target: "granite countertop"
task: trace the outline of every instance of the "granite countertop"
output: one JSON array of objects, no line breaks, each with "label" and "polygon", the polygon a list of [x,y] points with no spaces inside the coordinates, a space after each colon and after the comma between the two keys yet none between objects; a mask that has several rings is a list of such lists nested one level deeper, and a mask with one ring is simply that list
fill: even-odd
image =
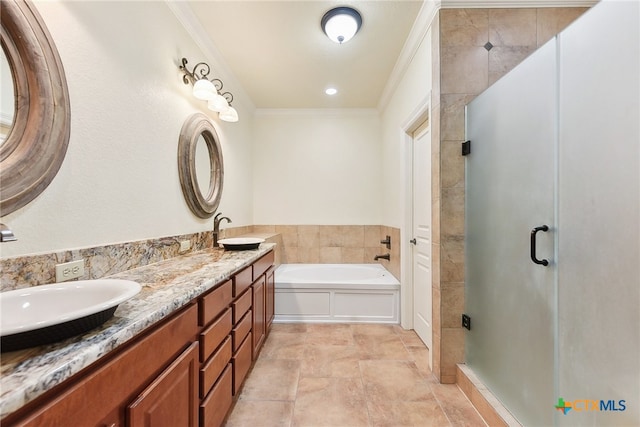
[{"label": "granite countertop", "polygon": [[202,294],[224,281],[274,248],[274,243],[262,243],[258,249],[245,251],[226,251],[218,248],[195,252],[113,275],[108,278],[135,280],[143,286],[141,292],[119,306],[112,318],[101,326],[85,334],[54,344],[2,354],[0,361],[0,420],[128,341],[141,332],[174,312]]}]

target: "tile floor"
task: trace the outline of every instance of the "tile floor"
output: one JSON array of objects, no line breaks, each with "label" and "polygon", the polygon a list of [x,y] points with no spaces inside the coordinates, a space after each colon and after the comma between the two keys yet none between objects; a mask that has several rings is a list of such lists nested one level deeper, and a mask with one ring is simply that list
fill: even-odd
[{"label": "tile floor", "polygon": [[226,427],[243,427],[310,426],[323,427],[390,426],[487,426],[479,414],[456,385],[439,384],[428,369],[428,350],[414,332],[391,325],[333,324],[274,324],[255,366],[247,378],[240,395],[226,423]]}]

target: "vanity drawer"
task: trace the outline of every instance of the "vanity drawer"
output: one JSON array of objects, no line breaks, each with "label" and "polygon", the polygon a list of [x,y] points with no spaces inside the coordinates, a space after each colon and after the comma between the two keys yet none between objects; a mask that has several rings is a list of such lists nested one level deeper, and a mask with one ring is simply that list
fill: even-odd
[{"label": "vanity drawer", "polygon": [[236,297],[241,294],[246,289],[250,287],[252,283],[252,266],[249,266],[236,274],[233,278],[233,297]]},{"label": "vanity drawer", "polygon": [[252,265],[253,271],[253,282],[273,265],[275,260],[275,255],[273,250],[259,259]]},{"label": "vanity drawer", "polygon": [[205,397],[220,375],[231,360],[232,354],[232,341],[230,337],[227,338],[218,350],[214,354],[206,364],[200,371],[200,398]]},{"label": "vanity drawer", "polygon": [[233,313],[233,325],[237,324],[247,311],[251,308],[252,302],[252,293],[249,288],[245,293],[232,303]]},{"label": "vanity drawer", "polygon": [[227,308],[225,312],[210,326],[205,330],[201,332],[199,336],[200,342],[200,361],[202,362],[206,361],[209,357],[226,337],[227,337],[233,328],[232,319],[232,312],[230,308]]},{"label": "vanity drawer", "polygon": [[232,281],[228,280],[206,295],[200,298],[199,303],[199,326],[204,326],[214,319],[231,303],[233,297],[232,294]]},{"label": "vanity drawer", "polygon": [[232,392],[232,365],[229,363],[223,373],[205,400],[200,404],[200,426],[207,427],[217,427],[221,426],[231,406],[233,397]]},{"label": "vanity drawer", "polygon": [[233,345],[233,351],[236,352],[248,334],[251,330],[252,324],[252,312],[253,311],[249,310],[238,324],[234,327],[232,331]]},{"label": "vanity drawer", "polygon": [[234,396],[238,393],[247,374],[251,366],[252,358],[252,333],[250,332],[238,350],[232,358],[233,368],[233,392]]}]

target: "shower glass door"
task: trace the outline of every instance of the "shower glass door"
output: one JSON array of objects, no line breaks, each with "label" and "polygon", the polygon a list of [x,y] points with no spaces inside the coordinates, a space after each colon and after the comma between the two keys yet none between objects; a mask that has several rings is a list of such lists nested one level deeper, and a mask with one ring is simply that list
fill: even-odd
[{"label": "shower glass door", "polygon": [[[557,270],[555,261],[557,162],[557,90],[556,39],[548,43],[470,103],[467,107],[467,137],[471,142],[471,152],[466,158],[466,176],[465,311],[471,318],[471,329],[466,333],[465,360],[482,381],[523,425],[554,425],[555,372],[556,368]],[[535,254],[531,253],[531,235],[533,228],[548,225],[548,231],[540,231],[535,236]],[[550,263],[546,266],[532,262],[532,256]]]}]

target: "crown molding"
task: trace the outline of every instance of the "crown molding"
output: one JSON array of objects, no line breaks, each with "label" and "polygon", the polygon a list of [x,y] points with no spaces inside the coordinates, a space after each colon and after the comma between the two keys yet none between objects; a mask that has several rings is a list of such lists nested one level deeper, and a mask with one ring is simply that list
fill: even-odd
[{"label": "crown molding", "polygon": [[206,58],[210,63],[209,65],[217,71],[216,76],[225,82],[225,88],[229,87],[234,95],[235,102],[241,103],[245,107],[252,112],[255,110],[255,106],[246,91],[224,59],[222,55],[209,36],[195,14],[186,1],[165,0],[166,4],[180,22],[199,48],[202,50]]},{"label": "crown molding", "polygon": [[379,111],[375,108],[293,108],[289,109],[267,108],[258,108],[254,110],[254,115],[256,116],[344,116],[348,115],[353,116],[379,116]]},{"label": "crown molding", "polygon": [[408,37],[389,77],[378,102],[378,110],[383,111],[385,105],[387,105],[396,89],[402,79],[429,30],[434,19],[440,7],[440,0],[425,0],[411,29]]},{"label": "crown molding", "polygon": [[441,8],[534,8],[557,7],[591,7],[596,4],[599,0],[491,0],[487,1],[483,0],[441,0]]},{"label": "crown molding", "polygon": [[382,111],[389,101],[407,70],[416,53],[430,28],[433,21],[438,11],[443,8],[534,8],[557,7],[592,7],[600,0],[481,0],[424,0],[423,5],[419,13],[396,63],[380,97],[377,108]]}]

